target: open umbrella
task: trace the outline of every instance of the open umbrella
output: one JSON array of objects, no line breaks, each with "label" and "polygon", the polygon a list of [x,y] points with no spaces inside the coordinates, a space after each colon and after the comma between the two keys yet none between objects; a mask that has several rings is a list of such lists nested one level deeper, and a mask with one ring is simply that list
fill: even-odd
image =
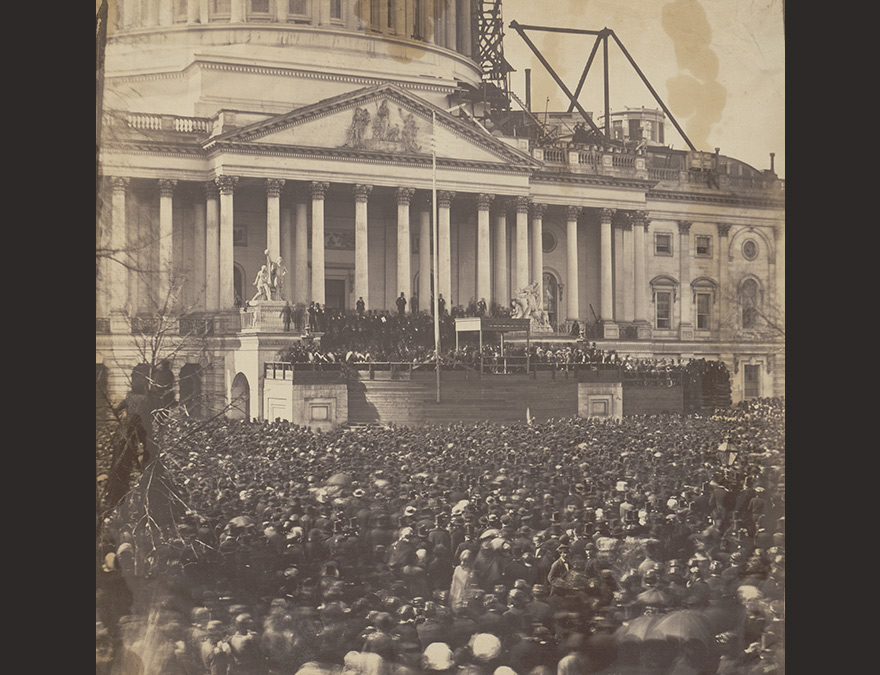
[{"label": "open umbrella", "polygon": [[698,640],[707,645],[714,643],[714,634],[710,620],[698,610],[682,609],[662,615],[653,627],[654,633],[665,638],[685,642],[692,640]]}]

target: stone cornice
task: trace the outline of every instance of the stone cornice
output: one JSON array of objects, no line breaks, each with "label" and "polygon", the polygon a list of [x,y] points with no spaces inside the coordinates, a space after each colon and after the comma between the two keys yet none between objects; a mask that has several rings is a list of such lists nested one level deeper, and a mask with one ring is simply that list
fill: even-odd
[{"label": "stone cornice", "polygon": [[769,197],[761,197],[731,194],[727,195],[714,194],[710,195],[687,192],[674,192],[663,190],[649,190],[646,194],[646,199],[708,204],[722,206],[744,206],[760,208],[770,208],[775,209],[784,208],[784,199],[777,199]]},{"label": "stone cornice", "polygon": [[531,180],[536,182],[551,183],[607,186],[611,187],[636,189],[642,191],[648,191],[656,185],[658,181],[612,176],[571,174],[547,173],[539,171],[532,173]]},{"label": "stone cornice", "polygon": [[[282,157],[315,157],[352,160],[374,164],[418,165],[431,167],[431,156],[423,154],[399,153],[343,148],[329,148],[305,146],[292,146],[281,144],[247,143],[226,141],[213,144],[208,155],[224,152]],[[528,167],[501,162],[500,163],[437,157],[437,166],[476,171],[488,171],[504,173],[527,174],[532,170]]]}]

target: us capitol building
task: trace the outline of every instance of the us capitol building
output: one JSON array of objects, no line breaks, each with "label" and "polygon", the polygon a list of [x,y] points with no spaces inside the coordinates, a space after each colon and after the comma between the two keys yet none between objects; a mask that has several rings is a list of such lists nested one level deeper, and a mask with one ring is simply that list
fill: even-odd
[{"label": "us capitol building", "polygon": [[[572,320],[591,330],[590,343],[638,358],[722,359],[733,377],[733,400],[784,394],[784,182],[770,169],[757,169],[717,152],[676,151],[664,144],[664,113],[643,108],[615,110],[607,143],[593,134],[581,142],[536,128],[543,116],[487,99],[479,13],[488,3],[471,0],[119,0],[109,18],[98,116],[97,249],[96,346],[98,381],[114,401],[125,396],[137,366],[162,353],[179,385],[181,398],[202,393],[216,410],[243,386],[250,390],[248,417],[264,417],[259,392],[263,365],[303,333],[282,330],[278,302],[352,309],[361,297],[367,310],[391,310],[402,292],[413,310],[429,310],[433,295],[433,214],[436,207],[438,290],[450,308],[481,299],[506,309],[517,290],[536,282],[555,335],[568,335]],[[253,282],[267,261],[282,261],[280,299],[264,311],[244,308],[257,290]],[[564,132],[578,121],[578,115],[552,114],[546,121]]]}]

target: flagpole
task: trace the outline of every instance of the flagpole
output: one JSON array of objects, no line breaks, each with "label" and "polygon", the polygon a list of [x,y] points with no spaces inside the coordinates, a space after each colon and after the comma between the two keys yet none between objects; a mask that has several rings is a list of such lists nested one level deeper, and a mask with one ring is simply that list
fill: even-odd
[{"label": "flagpole", "polygon": [[435,349],[436,386],[436,393],[437,403],[440,404],[440,328],[439,305],[439,257],[437,211],[436,153],[436,113],[432,110],[432,135],[431,139],[432,161],[432,217],[434,257],[433,271],[434,285],[433,302]]}]

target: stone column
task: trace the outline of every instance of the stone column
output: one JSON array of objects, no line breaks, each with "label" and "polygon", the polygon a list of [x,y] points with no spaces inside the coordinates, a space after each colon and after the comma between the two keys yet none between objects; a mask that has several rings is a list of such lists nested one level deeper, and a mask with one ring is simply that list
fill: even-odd
[{"label": "stone column", "polygon": [[209,181],[204,184],[206,203],[205,259],[205,300],[206,310],[210,312],[219,310],[220,304],[220,284],[219,277],[220,263],[219,259],[220,247],[220,214],[219,191],[217,183],[213,181]]},{"label": "stone column", "polygon": [[718,315],[715,325],[720,329],[722,339],[733,333],[732,329],[735,324],[729,321],[727,316],[728,308],[729,260],[729,233],[732,225],[725,223],[718,223],[717,228],[719,240],[718,247],[718,273],[719,289],[717,301]]},{"label": "stone column", "polygon": [[173,0],[159,0],[158,17],[159,26],[170,26],[173,22]]},{"label": "stone column", "polygon": [[197,198],[194,202],[194,255],[192,271],[193,276],[194,308],[200,310],[205,310],[206,293],[206,203]]},{"label": "stone column", "polygon": [[431,282],[432,274],[431,241],[432,237],[431,230],[431,205],[430,198],[426,197],[422,203],[419,214],[420,218],[419,241],[419,292],[418,307],[420,312],[425,311],[431,312]]},{"label": "stone column", "polygon": [[408,39],[412,38],[413,35],[418,33],[420,27],[414,24],[415,14],[415,0],[405,0],[405,3],[402,2],[404,15],[404,37]]},{"label": "stone column", "polygon": [[200,9],[198,0],[188,0],[187,5],[187,24],[195,24],[199,22],[200,13]]},{"label": "stone column", "polygon": [[245,4],[246,0],[231,0],[230,24],[241,23],[245,21]]},{"label": "stone column", "polygon": [[158,3],[154,2],[151,2],[142,7],[142,25],[146,27],[152,27],[158,25]]},{"label": "stone column", "polygon": [[294,211],[294,251],[293,275],[294,282],[293,295],[295,303],[308,304],[310,295],[309,288],[308,243],[308,206],[305,195],[300,195],[295,204]]},{"label": "stone column", "polygon": [[423,40],[430,44],[436,44],[437,31],[435,25],[435,17],[436,15],[435,2],[442,2],[442,0],[424,0],[422,7],[421,25],[417,29]]},{"label": "stone column", "polygon": [[577,206],[569,206],[567,210],[566,237],[566,250],[567,268],[565,289],[566,293],[566,312],[568,320],[577,320],[579,316],[579,277],[578,244],[578,219],[581,209]]},{"label": "stone column", "polygon": [[460,27],[459,32],[461,36],[461,53],[467,56],[471,56],[473,44],[471,19],[472,15],[472,0],[459,0],[459,21]]},{"label": "stone column", "polygon": [[157,301],[158,307],[168,310],[173,310],[172,295],[174,269],[173,258],[173,195],[178,181],[169,179],[160,179],[159,184],[159,241],[158,245],[159,261],[159,284]]},{"label": "stone column", "polygon": [[490,207],[495,195],[489,194],[479,194],[477,198],[478,213],[477,232],[477,285],[476,292],[477,300],[483,299],[488,304],[491,300],[491,263],[490,240]]},{"label": "stone column", "polygon": [[410,188],[398,188],[396,195],[397,199],[397,263],[396,267],[397,277],[397,287],[395,291],[395,298],[399,297],[400,292],[404,293],[410,310],[409,304],[411,300],[412,292],[411,257],[410,206],[415,190]]},{"label": "stone column", "polygon": [[265,181],[267,197],[267,224],[266,237],[268,254],[273,261],[277,259],[281,254],[280,215],[280,195],[285,181],[281,179],[269,178]]},{"label": "stone column", "polygon": [[368,228],[368,200],[372,189],[372,185],[355,185],[353,189],[355,197],[355,270],[354,293],[355,299],[363,297],[366,310],[372,309],[369,294]]},{"label": "stone column", "polygon": [[618,282],[620,286],[620,306],[618,310],[618,320],[630,323],[634,321],[634,300],[633,296],[634,280],[634,274],[633,263],[634,259],[633,228],[631,220],[627,218],[621,223],[622,237],[622,254],[619,259],[622,263],[617,270]]},{"label": "stone column", "polygon": [[612,219],[616,210],[605,208],[600,211],[600,267],[601,277],[600,310],[602,323],[613,323],[614,319],[613,310],[613,286],[612,263]]},{"label": "stone column", "polygon": [[108,268],[107,282],[109,286],[109,307],[111,314],[123,315],[128,313],[129,297],[129,272],[127,267],[119,261],[127,261],[129,257],[128,252],[126,206],[127,190],[130,182],[128,178],[120,177],[112,177],[112,199],[110,232],[108,239],[108,247],[115,259],[109,261]]},{"label": "stone column", "polygon": [[330,183],[324,182],[311,182],[312,210],[312,253],[311,286],[311,300],[324,306],[325,302],[325,286],[324,225],[324,199]]},{"label": "stone column", "polygon": [[516,263],[514,292],[526,287],[529,283],[528,219],[530,203],[528,197],[521,196],[516,199],[516,220],[515,231],[516,241],[515,245],[516,253]]},{"label": "stone column", "polygon": [[681,340],[693,340],[693,308],[694,300],[690,275],[690,239],[689,235],[692,222],[680,220],[678,224],[680,239],[679,251],[681,300],[679,332]]},{"label": "stone column", "polygon": [[543,215],[546,209],[546,204],[536,203],[532,205],[531,244],[531,259],[530,282],[537,282],[537,300],[539,308],[543,309],[543,303],[544,299],[543,290]]},{"label": "stone column", "polygon": [[505,308],[509,307],[510,297],[508,260],[507,227],[506,205],[503,201],[495,216],[494,239],[495,259],[494,278],[494,302],[500,307]]},{"label": "stone column", "polygon": [[451,50],[456,50],[457,46],[457,10],[455,0],[443,0],[445,7],[445,20],[444,43],[446,47]]},{"label": "stone column", "polygon": [[634,317],[639,339],[645,339],[651,336],[651,324],[648,313],[648,289],[646,275],[646,253],[645,246],[648,221],[647,213],[643,211],[637,211],[633,220],[633,283]]},{"label": "stone column", "polygon": [[438,262],[439,284],[438,293],[442,295],[446,303],[447,310],[451,310],[452,306],[451,289],[451,249],[450,216],[451,203],[455,196],[453,191],[439,191],[438,196]]},{"label": "stone column", "polygon": [[[222,175],[217,178],[217,183],[220,193],[219,273],[219,310],[229,310],[235,308],[234,282],[234,260],[233,237],[234,209],[234,190],[238,180],[237,177]],[[247,295],[247,280],[244,280],[245,287],[243,295]],[[247,298],[242,297],[242,302]]]},{"label": "stone column", "polygon": [[289,300],[293,298],[292,288],[293,282],[293,276],[291,267],[293,259],[293,247],[292,216],[291,209],[286,205],[282,205],[280,215],[281,222],[280,231],[280,258],[283,264],[287,269],[287,273],[284,278],[279,294],[281,299],[285,300]]}]

